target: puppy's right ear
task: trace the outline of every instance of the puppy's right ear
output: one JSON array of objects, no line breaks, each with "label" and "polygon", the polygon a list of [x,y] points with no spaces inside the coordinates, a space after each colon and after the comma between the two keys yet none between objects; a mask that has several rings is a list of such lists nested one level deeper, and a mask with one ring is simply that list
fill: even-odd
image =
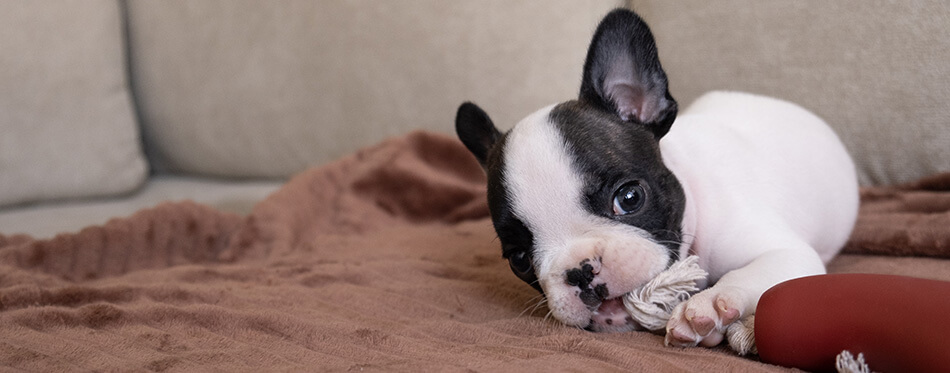
[{"label": "puppy's right ear", "polygon": [[489,117],[483,110],[473,103],[469,102],[465,102],[458,108],[456,119],[456,131],[460,139],[463,143],[479,161],[484,169],[487,165],[487,158],[490,150],[502,136]]}]

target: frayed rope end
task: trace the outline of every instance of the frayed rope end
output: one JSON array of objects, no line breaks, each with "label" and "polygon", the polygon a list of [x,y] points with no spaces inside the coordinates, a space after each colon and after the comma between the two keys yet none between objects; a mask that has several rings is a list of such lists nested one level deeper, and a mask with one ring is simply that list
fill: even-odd
[{"label": "frayed rope end", "polygon": [[871,370],[865,361],[862,353],[859,353],[856,358],[848,351],[844,350],[836,356],[836,368],[839,373],[871,373]]}]

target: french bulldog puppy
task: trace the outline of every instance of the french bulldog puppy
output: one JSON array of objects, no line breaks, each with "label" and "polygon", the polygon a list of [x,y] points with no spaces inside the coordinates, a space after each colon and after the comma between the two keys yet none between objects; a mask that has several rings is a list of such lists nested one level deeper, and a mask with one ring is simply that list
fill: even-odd
[{"label": "french bulldog puppy", "polygon": [[588,50],[578,99],[544,107],[523,119],[505,134],[501,133],[483,110],[471,103],[460,105],[456,120],[457,135],[485,168],[488,178],[487,194],[492,221],[512,271],[521,279],[543,293],[552,316],[565,324],[594,331],[628,331],[640,328],[627,314],[620,299],[686,255],[697,255],[709,276],[701,291],[675,308],[666,328],[667,342],[677,346],[718,345],[728,325],[753,312],[760,296],[769,287],[792,278],[825,273],[824,265],[844,246],[856,220],[859,194],[853,162],[834,132],[818,117],[798,106],[775,99],[734,92],[712,92],[701,97],[680,116],[658,58],[654,39],[646,24],[632,11],[619,9],[607,14],[597,29]]}]

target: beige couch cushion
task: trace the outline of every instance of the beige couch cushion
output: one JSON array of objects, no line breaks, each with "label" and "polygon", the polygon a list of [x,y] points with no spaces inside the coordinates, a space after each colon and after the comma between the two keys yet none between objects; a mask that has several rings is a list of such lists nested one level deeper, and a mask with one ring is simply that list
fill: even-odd
[{"label": "beige couch cushion", "polygon": [[109,195],[130,191],[143,183],[148,166],[142,153],[127,83],[120,16],[117,1],[24,1],[0,1],[0,206],[39,200]]},{"label": "beige couch cushion", "polygon": [[287,176],[310,165],[328,161],[384,138],[418,128],[454,133],[454,112],[463,100],[474,100],[482,106],[505,128],[537,108],[576,96],[587,44],[600,17],[621,1],[588,2],[535,0],[531,1],[374,1],[296,0],[262,3],[255,1],[211,0],[143,1],[129,1],[132,48],[132,70],[150,157],[160,170],[232,176]]},{"label": "beige couch cushion", "polygon": [[161,175],[149,179],[137,193],[117,198],[69,201],[60,203],[12,208],[0,210],[0,234],[10,235],[17,234],[28,234],[36,238],[50,238],[60,233],[77,232],[86,227],[105,224],[109,219],[129,216],[142,209],[153,207],[165,201],[175,201],[190,200],[222,211],[248,215],[256,204],[284,184],[280,181],[249,180],[243,181]]},{"label": "beige couch cushion", "polygon": [[650,25],[657,39],[660,57],[669,75],[672,94],[684,105],[710,89],[733,89],[771,95],[799,103],[827,120],[839,133],[858,165],[860,180],[865,185],[907,181],[940,171],[950,171],[950,2],[943,0],[896,1],[888,2],[805,0],[783,2],[747,0],[725,0],[653,1],[633,0],[632,5]]}]

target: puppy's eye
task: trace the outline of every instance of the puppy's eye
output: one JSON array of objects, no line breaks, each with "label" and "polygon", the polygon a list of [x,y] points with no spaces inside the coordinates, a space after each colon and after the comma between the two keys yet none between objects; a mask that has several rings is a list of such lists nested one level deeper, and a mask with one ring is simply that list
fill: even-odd
[{"label": "puppy's eye", "polygon": [[645,191],[642,185],[638,182],[631,182],[622,185],[614,194],[613,203],[613,213],[616,215],[626,215],[636,212],[643,207],[646,197]]},{"label": "puppy's eye", "polygon": [[525,251],[520,251],[513,254],[509,257],[509,264],[511,268],[519,277],[523,277],[526,275],[531,274],[533,267],[530,256],[529,257]]}]

